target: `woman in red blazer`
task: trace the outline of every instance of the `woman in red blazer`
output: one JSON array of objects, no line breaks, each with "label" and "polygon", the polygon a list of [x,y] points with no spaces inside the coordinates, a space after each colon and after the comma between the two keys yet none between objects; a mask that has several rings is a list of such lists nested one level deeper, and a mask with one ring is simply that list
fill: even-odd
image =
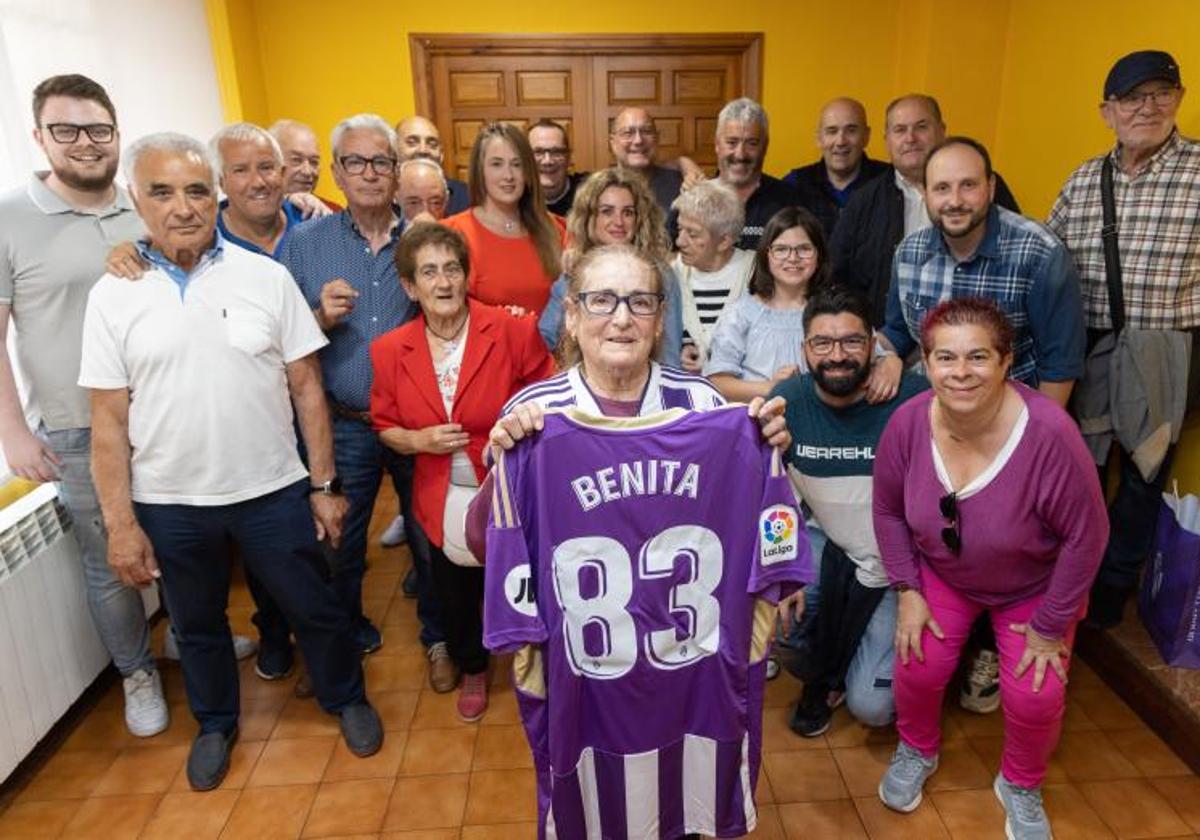
[{"label": "woman in red blazer", "polygon": [[407,294],[420,305],[420,316],[372,342],[371,417],[382,443],[400,453],[415,454],[414,513],[431,544],[433,578],[443,612],[449,653],[463,675],[457,708],[464,721],[478,720],[487,708],[487,652],[482,643],[481,607],[484,574],[465,545],[464,522],[466,507],[487,473],[481,459],[488,434],[508,398],[523,387],[552,375],[554,366],[532,316],[514,317],[507,310],[466,299],[469,251],[459,233],[438,224],[419,224],[402,237],[394,253],[399,275]]}]

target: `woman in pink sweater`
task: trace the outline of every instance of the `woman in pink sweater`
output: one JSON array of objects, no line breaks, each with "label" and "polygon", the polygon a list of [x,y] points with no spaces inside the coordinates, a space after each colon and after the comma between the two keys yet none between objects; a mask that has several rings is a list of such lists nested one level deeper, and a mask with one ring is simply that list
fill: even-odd
[{"label": "woman in pink sweater", "polygon": [[932,389],[897,409],[879,442],[874,469],[874,527],[888,577],[900,594],[895,646],[898,658],[894,686],[900,742],[879,791],[885,806],[908,813],[920,804],[924,782],[937,769],[942,699],[974,620],[983,610],[989,613],[998,643],[1006,740],[994,789],[1006,811],[1008,837],[1050,837],[1039,789],[1058,739],[1065,705],[1065,683],[1075,625],[1086,609],[1086,598],[1108,539],[1108,521],[1094,466],[1074,422],[1055,402],[1006,377],[1012,361],[1013,328],[993,301],[965,298],[945,302],[930,312],[922,328],[922,351]]}]

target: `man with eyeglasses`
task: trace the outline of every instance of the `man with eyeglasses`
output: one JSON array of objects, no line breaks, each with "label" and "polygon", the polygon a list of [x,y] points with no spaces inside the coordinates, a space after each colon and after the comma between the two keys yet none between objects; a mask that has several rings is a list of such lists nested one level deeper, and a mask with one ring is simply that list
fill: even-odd
[{"label": "man with eyeglasses", "polygon": [[80,367],[84,311],[89,291],[104,271],[105,257],[114,242],[138,239],[143,228],[126,191],[114,183],[121,143],[113,104],[102,86],[81,74],[53,76],[40,83],[33,92],[34,136],[51,169],[34,173],[29,183],[0,197],[0,344],[6,338],[10,317],[18,326],[16,350],[32,404],[41,415],[33,431],[27,424],[8,352],[0,352],[0,440],[10,471],[30,481],[58,481],[60,498],[72,515],[74,537],[79,542],[88,606],[99,637],[123,678],[126,726],[135,735],[146,738],[164,730],[170,721],[141,599],[135,587],[124,585],[108,564],[108,545],[91,473],[91,417],[87,390],[76,386]]},{"label": "man with eyeglasses", "polygon": [[[1087,331],[1088,369],[1074,410],[1083,418],[1085,393],[1096,388],[1100,393],[1099,414],[1106,414],[1108,386],[1101,378],[1109,369],[1105,356],[1112,351],[1121,325],[1128,328],[1121,338],[1160,342],[1175,349],[1155,359],[1138,352],[1138,368],[1165,393],[1173,392],[1189,411],[1200,404],[1200,268],[1200,142],[1181,136],[1175,122],[1185,92],[1178,63],[1166,52],[1149,50],[1130,53],[1114,63],[1105,80],[1100,115],[1116,137],[1116,147],[1083,163],[1065,183],[1049,215],[1048,225],[1064,241],[1080,273]],[[1179,426],[1173,422],[1170,445],[1163,441],[1161,462],[1148,479],[1124,446],[1117,446],[1120,478],[1110,509],[1111,535],[1089,603],[1088,623],[1100,629],[1118,624],[1152,544],[1162,488],[1170,473]],[[1123,301],[1114,318],[1106,272],[1101,178],[1106,162],[1111,166],[1119,286]],[[1093,446],[1103,483],[1107,478],[1108,441]],[[1187,335],[1172,335],[1173,330],[1190,334],[1190,352],[1184,348]]]},{"label": "man with eyeglasses", "polygon": [[377,114],[359,114],[340,121],[332,132],[332,175],[348,201],[344,212],[303,224],[288,239],[281,262],[292,272],[330,343],[319,352],[325,391],[333,413],[334,454],[337,472],[349,502],[341,544],[332,554],[333,586],[354,619],[359,650],[366,655],[382,647],[382,634],[363,612],[362,593],[368,527],[383,474],[388,473],[402,501],[411,493],[411,463],[406,466],[379,442],[369,423],[369,392],[372,375],[369,353],[370,342],[412,318],[411,303],[400,283],[392,255],[405,223],[402,213],[393,202],[397,180],[396,132]]},{"label": "man with eyeglasses", "polygon": [[874,346],[869,307],[861,294],[842,285],[820,289],[808,300],[804,313],[804,356],[809,372],[782,381],[770,394],[786,398],[785,418],[793,439],[786,456],[793,485],[827,538],[819,566],[819,584],[806,588],[806,619],[800,637],[793,641],[801,651],[788,666],[804,680],[804,691],[791,719],[791,728],[804,737],[816,737],[828,729],[833,709],[844,700],[851,714],[864,725],[879,727],[889,724],[896,717],[892,686],[897,595],[890,590],[872,527],[872,477],[876,445],[894,411],[909,398],[929,387],[923,376],[905,372],[894,397],[877,404],[866,399]]},{"label": "man with eyeglasses", "polygon": [[576,189],[587,178],[587,173],[570,173],[571,151],[566,129],[560,124],[552,120],[543,118],[531,125],[528,131],[528,137],[537,166],[542,193],[547,208],[550,212],[565,218],[571,209]]},{"label": "man with eyeglasses", "polygon": [[641,173],[649,184],[659,205],[665,213],[670,213],[671,205],[679,195],[683,182],[683,174],[679,169],[659,165],[656,160],[659,140],[658,130],[653,119],[645,109],[637,107],[622,108],[613,121],[610,136],[610,150],[619,166]]},{"label": "man with eyeglasses", "polygon": [[[398,139],[397,153],[401,162],[420,159],[432,161],[440,167],[444,166],[444,150],[438,128],[433,122],[422,116],[412,116],[399,121],[395,127]],[[470,199],[468,185],[459,179],[444,176],[447,192],[447,204],[445,215],[452,215],[470,208]]]}]

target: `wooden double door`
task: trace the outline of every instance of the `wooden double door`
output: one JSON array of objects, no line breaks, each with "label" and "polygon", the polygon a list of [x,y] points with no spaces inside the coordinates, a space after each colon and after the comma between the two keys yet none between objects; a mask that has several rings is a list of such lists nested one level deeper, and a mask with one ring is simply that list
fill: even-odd
[{"label": "wooden double door", "polygon": [[715,164],[714,141],[717,114],[724,103],[739,96],[760,97],[762,35],[733,33],[726,35],[603,36],[411,35],[417,109],[436,123],[444,139],[446,172],[465,180],[472,145],[481,126],[490,121],[507,121],[524,128],[541,118],[551,118],[567,127],[575,170],[593,170],[611,164],[608,137],[612,120],[623,107],[643,107],[654,117],[659,133],[660,160],[686,154],[704,165]]}]

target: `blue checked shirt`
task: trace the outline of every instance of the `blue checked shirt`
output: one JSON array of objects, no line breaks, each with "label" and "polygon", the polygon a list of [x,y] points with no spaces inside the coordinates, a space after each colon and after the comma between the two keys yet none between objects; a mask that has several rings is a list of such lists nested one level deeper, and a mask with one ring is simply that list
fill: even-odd
[{"label": "blue checked shirt", "polygon": [[993,204],[986,219],[986,233],[974,256],[959,263],[947,248],[940,230],[933,226],[913,233],[902,240],[895,253],[883,332],[903,358],[917,346],[922,321],[929,310],[947,299],[972,296],[993,299],[1007,315],[1016,332],[1011,377],[1035,388],[1041,381],[1069,381],[1082,376],[1086,337],[1079,279],[1070,256],[1058,238],[1041,224]]},{"label": "blue checked shirt", "polygon": [[342,278],[359,292],[352,311],[344,320],[327,333],[330,343],[319,352],[325,390],[335,402],[355,411],[368,411],[372,372],[368,347],[372,341],[411,319],[415,311],[399,280],[394,262],[394,250],[404,223],[397,225],[388,244],[376,254],[372,253],[369,244],[357,229],[349,212],[345,211],[298,225],[288,238],[280,260],[291,272],[310,306],[315,310],[319,305],[321,289],[327,282]]}]

